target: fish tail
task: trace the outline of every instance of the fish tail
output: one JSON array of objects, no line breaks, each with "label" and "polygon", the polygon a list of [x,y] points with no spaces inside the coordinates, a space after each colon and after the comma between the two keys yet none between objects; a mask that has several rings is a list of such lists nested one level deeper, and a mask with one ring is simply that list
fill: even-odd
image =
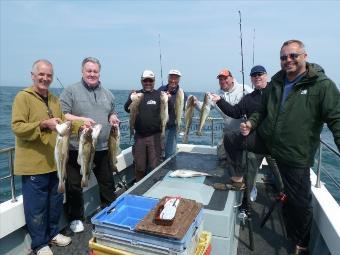
[{"label": "fish tail", "polygon": [[88,186],[88,177],[87,179],[86,175],[83,175],[81,182],[81,187],[83,188]]},{"label": "fish tail", "polygon": [[60,180],[59,179],[58,190],[59,193],[64,193],[65,191],[65,185],[64,181]]},{"label": "fish tail", "polygon": [[182,143],[183,142],[185,144],[189,143],[188,142],[188,134],[185,133],[183,137]]}]

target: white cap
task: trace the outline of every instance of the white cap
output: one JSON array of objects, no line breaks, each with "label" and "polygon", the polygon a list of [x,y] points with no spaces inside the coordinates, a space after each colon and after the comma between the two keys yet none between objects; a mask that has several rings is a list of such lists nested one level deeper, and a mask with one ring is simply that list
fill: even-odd
[{"label": "white cap", "polygon": [[169,75],[177,75],[181,77],[181,72],[178,70],[173,69],[169,71]]},{"label": "white cap", "polygon": [[149,78],[153,80],[155,80],[155,74],[150,70],[144,70],[141,76],[141,80],[143,80]]}]

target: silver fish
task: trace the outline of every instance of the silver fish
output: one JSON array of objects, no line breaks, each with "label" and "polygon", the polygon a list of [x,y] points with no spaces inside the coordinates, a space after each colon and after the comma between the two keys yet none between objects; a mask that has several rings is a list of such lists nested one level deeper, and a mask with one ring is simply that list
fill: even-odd
[{"label": "silver fish", "polygon": [[169,174],[170,177],[188,178],[192,177],[207,176],[212,176],[212,175],[202,172],[195,171],[191,170],[179,169],[180,170],[176,170]]},{"label": "silver fish", "polygon": [[63,193],[65,192],[66,167],[69,155],[69,141],[71,130],[71,121],[66,121],[65,123],[59,124],[56,125],[57,135],[56,139],[56,143],[54,153],[55,161],[57,169],[57,172],[59,180],[58,188],[58,192]]},{"label": "silver fish", "polygon": [[93,146],[92,131],[93,132],[92,128],[85,128],[80,131],[79,145],[78,158],[78,160],[77,158],[78,163],[81,167],[80,171],[82,176],[81,185],[81,187],[84,187],[88,186],[88,180],[90,175],[91,165],[91,160],[95,151],[95,150]]},{"label": "silver fish", "polygon": [[144,94],[142,93],[132,93],[131,95],[131,99],[132,101],[129,107],[128,108],[130,112],[130,118],[129,122],[130,128],[130,141],[131,139],[131,138],[134,134],[135,122],[137,114],[138,116],[139,110],[139,105],[142,100],[144,96]]},{"label": "silver fish", "polygon": [[195,104],[195,100],[194,96],[190,95],[187,100],[185,110],[185,130],[183,138],[183,143],[188,143],[188,137],[192,122],[192,120],[194,113]]},{"label": "silver fish", "polygon": [[117,172],[117,167],[116,165],[118,161],[117,160],[117,155],[119,155],[120,151],[120,146],[119,148],[120,142],[120,133],[119,126],[112,126],[110,132],[108,143],[109,151],[109,157],[110,163],[112,166],[113,171]]},{"label": "silver fish", "polygon": [[161,131],[162,129],[161,136],[164,137],[165,135],[165,131],[166,125],[168,121],[169,117],[168,110],[168,96],[166,92],[162,91],[161,93],[160,100],[161,101],[160,105],[160,109],[161,125]]},{"label": "silver fish", "polygon": [[181,119],[183,114],[184,102],[184,91],[180,88],[179,88],[176,95],[175,108],[176,124],[176,128],[177,132],[180,132],[181,124]]},{"label": "silver fish", "polygon": [[212,101],[210,94],[211,93],[206,93],[205,95],[203,104],[201,109],[200,118],[199,128],[197,132],[197,135],[202,135],[202,129],[205,123],[205,122],[209,115],[211,107]]}]

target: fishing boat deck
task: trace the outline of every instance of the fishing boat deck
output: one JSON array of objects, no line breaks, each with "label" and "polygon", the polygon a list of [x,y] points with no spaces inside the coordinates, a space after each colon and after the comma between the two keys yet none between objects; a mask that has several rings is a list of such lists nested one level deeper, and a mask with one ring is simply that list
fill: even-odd
[{"label": "fishing boat deck", "polygon": [[[275,210],[270,218],[261,230],[260,223],[264,215],[266,209],[273,200],[274,191],[273,186],[262,183],[257,183],[258,195],[256,201],[252,203],[252,216],[254,235],[255,250],[252,252],[249,247],[248,228],[244,226],[244,229],[240,228],[238,238],[237,254],[274,254],[278,255],[289,254],[291,248],[289,241],[286,240],[284,233],[283,222],[278,209]],[[157,182],[167,177],[166,176],[171,169],[187,169],[212,173],[215,175],[209,178],[205,178],[204,184],[209,185],[227,178],[224,163],[219,162],[215,154],[185,153],[181,152],[169,160],[163,163],[158,170],[152,172],[143,181],[141,185],[134,185],[134,188],[128,193],[141,195],[145,193]],[[92,236],[92,226],[90,222],[90,217],[85,220],[85,231],[74,235],[69,228],[64,229],[62,233],[72,237],[72,243],[66,247],[52,247],[54,254],[77,254],[86,255],[89,253],[88,242]],[[228,191],[216,191],[215,198],[208,204],[203,207],[206,209],[218,209],[228,196]],[[238,232],[236,227],[236,233]]]}]

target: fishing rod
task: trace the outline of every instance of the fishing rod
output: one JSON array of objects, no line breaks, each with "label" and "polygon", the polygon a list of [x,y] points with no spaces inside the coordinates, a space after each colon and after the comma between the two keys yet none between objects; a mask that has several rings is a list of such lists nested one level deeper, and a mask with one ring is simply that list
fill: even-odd
[{"label": "fishing rod", "polygon": [[160,38],[160,34],[158,34],[158,38],[159,38],[158,42],[159,46],[160,57],[158,58],[160,58],[160,62],[161,74],[162,86],[164,86],[163,81],[163,77],[162,64],[162,60],[161,45]]},{"label": "fishing rod", "polygon": [[64,87],[62,83],[61,82],[57,76],[56,79],[62,88],[64,89]]},{"label": "fishing rod", "polygon": [[[252,60],[252,66],[254,66],[254,61],[255,63],[254,59],[255,61],[255,27],[253,30],[253,45]],[[254,86],[252,83],[252,88],[254,88]]]},{"label": "fishing rod", "polygon": [[253,30],[253,47],[252,60],[252,64],[254,67],[255,53],[254,55],[255,49],[255,27]]},{"label": "fishing rod", "polygon": [[[252,222],[251,208],[250,199],[250,189],[249,191],[250,182],[248,182],[248,177],[246,173],[244,176],[244,181],[246,185],[245,194],[243,198],[242,204],[244,205],[241,210],[239,215],[243,215],[243,222],[247,221],[248,225],[249,237],[250,248],[253,252],[254,250],[254,238]],[[244,72],[243,50],[243,45],[242,26],[242,22],[241,11],[238,11],[239,15],[239,21],[241,52],[241,61],[242,65],[241,66],[242,78],[243,94],[243,98],[245,95]],[[248,172],[248,145],[247,136],[244,137],[245,141],[246,165],[246,169]],[[245,124],[247,120],[245,99],[243,100],[243,110],[244,114],[243,115],[244,122]]]},{"label": "fishing rod", "polygon": [[269,165],[272,170],[276,180],[279,187],[278,188],[279,192],[277,197],[276,197],[274,201],[271,205],[268,211],[261,222],[260,227],[263,228],[263,227],[271,215],[275,208],[277,204],[282,203],[280,204],[284,204],[287,200],[287,196],[284,192],[284,185],[277,165],[276,160],[269,155],[266,156],[266,157],[268,165]]},{"label": "fishing rod", "polygon": [[244,76],[244,69],[243,52],[243,43],[242,28],[241,11],[238,11],[239,15],[239,20],[240,36],[241,52],[241,64],[242,80],[243,92],[243,96],[245,95],[245,91]]}]

